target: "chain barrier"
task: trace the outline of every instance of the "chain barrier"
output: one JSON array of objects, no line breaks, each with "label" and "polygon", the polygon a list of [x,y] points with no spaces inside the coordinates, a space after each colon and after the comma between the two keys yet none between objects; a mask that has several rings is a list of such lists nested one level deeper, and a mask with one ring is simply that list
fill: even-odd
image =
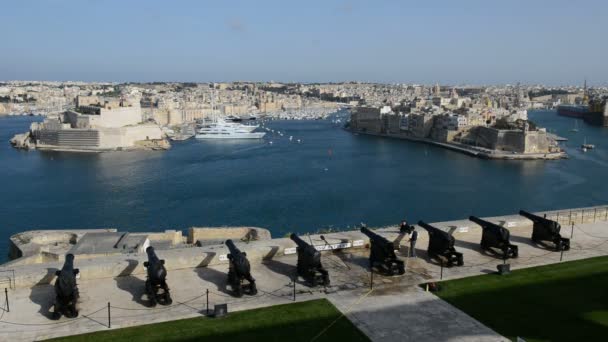
[{"label": "chain barrier", "polygon": [[603,239],[607,241],[608,241],[608,236],[597,236],[589,233],[582,229],[578,224],[574,224],[575,229],[576,228],[584,234],[592,238],[599,239]]},{"label": "chain barrier", "polygon": [[40,323],[22,323],[6,321],[0,320],[0,323],[19,326],[49,326],[66,325],[74,323],[84,319],[86,319],[95,314],[103,310],[107,309],[107,306],[103,305],[105,306],[100,309],[95,311],[87,314],[80,315],[80,317],[68,320],[62,322]]},{"label": "chain barrier", "polygon": [[[286,288],[291,288],[293,285],[293,283],[290,283],[276,289],[272,291],[261,291],[265,293],[259,295],[250,297],[250,298],[239,300],[239,299],[231,301],[222,304],[238,304],[242,303],[249,302],[260,299],[268,295],[271,295],[277,292]],[[233,298],[232,296],[225,294],[220,293],[213,291],[209,291],[209,293],[222,297],[227,298]]]},{"label": "chain barrier", "polygon": [[[123,315],[111,316],[115,318],[142,317],[152,315],[179,307],[184,307],[199,311],[205,310],[205,303],[201,304],[199,310],[198,305],[191,306],[187,304],[197,301],[207,295],[207,292],[184,301],[174,303],[168,306],[162,307],[145,307],[141,308],[133,307],[125,307],[109,305],[109,308],[124,311],[137,311],[142,313],[130,315]],[[3,320],[6,311],[7,305],[6,299],[0,314],[0,324],[5,324],[17,326],[42,327],[50,327],[45,330],[58,326],[64,326],[76,323],[86,319],[91,319],[90,317],[108,308],[108,306],[104,306],[99,309],[87,314],[83,314],[76,318],[64,321],[44,323],[24,323],[8,321]],[[285,295],[275,295],[278,291],[293,287],[293,282],[270,291],[259,290],[262,294],[243,299],[235,299],[221,304],[228,304],[237,305],[258,300],[272,295],[278,298],[291,298],[291,296]],[[573,224],[574,227],[588,237],[595,239],[601,239],[602,242],[594,246],[586,248],[570,248],[576,251],[605,251],[597,248],[608,243],[608,236],[599,236],[589,233],[583,229],[577,224]],[[321,336],[339,320],[349,312],[373,291],[372,289],[362,295],[335,320],[317,334],[312,340],[313,341],[317,339]],[[526,262],[553,254],[558,255],[557,251],[549,251],[549,252],[524,258],[511,259],[514,264],[521,264]],[[461,266],[457,269],[467,269],[485,266],[490,264],[494,264],[504,260],[492,258],[492,259],[478,264]],[[208,291],[208,293],[221,298],[235,298],[229,294],[223,293],[216,291]],[[335,267],[344,268],[338,261],[328,258]]]},{"label": "chain barrier", "polygon": [[8,297],[7,299],[6,297],[5,302],[3,306],[1,311],[3,312],[0,315],[0,321],[1,321],[5,313],[6,311],[7,313],[8,305]]}]

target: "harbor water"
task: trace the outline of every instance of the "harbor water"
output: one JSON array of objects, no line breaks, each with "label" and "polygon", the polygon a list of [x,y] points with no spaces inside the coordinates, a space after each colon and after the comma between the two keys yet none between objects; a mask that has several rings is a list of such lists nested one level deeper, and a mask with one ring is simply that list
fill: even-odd
[{"label": "harbor water", "polygon": [[[484,160],[425,144],[351,134],[330,119],[311,121],[271,121],[264,124],[273,131],[260,141],[198,141],[193,139],[174,143],[170,151],[115,152],[95,154],[24,151],[13,149],[7,141],[15,134],[26,131],[34,117],[0,117],[0,261],[6,260],[9,236],[21,231],[39,229],[88,228],[115,228],[126,231],[159,231],[167,229],[186,229],[191,226],[256,226],[269,228],[275,237],[292,232],[305,233],[329,228],[346,229],[364,222],[373,227],[399,223],[400,219],[434,221],[465,218],[470,215],[486,216],[516,213],[520,209],[534,211],[608,204],[608,182],[604,181],[608,170],[608,129],[578,123],[578,132],[571,132],[575,119],[557,116],[554,111],[535,111],[528,115],[541,126],[569,139],[564,145],[571,158],[557,161],[500,161]],[[597,148],[582,153],[580,145],[585,141]]]}]

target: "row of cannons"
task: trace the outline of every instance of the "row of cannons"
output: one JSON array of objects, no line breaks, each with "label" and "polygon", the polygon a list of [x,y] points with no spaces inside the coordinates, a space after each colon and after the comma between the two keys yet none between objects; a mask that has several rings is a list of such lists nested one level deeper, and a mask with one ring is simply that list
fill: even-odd
[{"label": "row of cannons", "polygon": [[[510,243],[510,234],[509,230],[502,226],[471,215],[468,219],[482,227],[482,237],[480,243],[480,249],[483,251],[492,251],[497,252],[501,255],[503,259],[513,258],[517,258],[519,253],[518,246]],[[443,230],[432,226],[420,220],[417,225],[427,230],[429,237],[429,242],[427,253],[429,257],[439,259],[449,267],[456,265],[460,266],[464,265],[462,253],[457,252],[455,248],[455,238],[450,234]],[[558,222],[536,215],[520,209],[519,214],[527,218],[533,222],[533,229],[531,239],[535,244],[541,244],[550,249],[557,251],[566,251],[570,249],[570,240],[561,236],[561,226]]]},{"label": "row of cannons", "polygon": [[[79,296],[76,279],[79,270],[74,268],[74,255],[68,254],[61,270],[56,272],[57,278],[55,285],[56,299],[54,309],[53,318],[58,319],[63,315],[69,318],[78,317],[76,306]],[[401,275],[405,273],[404,261],[398,259],[395,252],[395,243],[367,228],[362,226],[360,231],[370,239],[369,267],[386,276]],[[307,243],[295,234],[291,234],[290,238],[297,244],[297,274],[311,286],[330,286],[329,272],[322,266],[321,253],[313,245]],[[251,267],[246,254],[238,249],[232,240],[227,240],[225,244],[229,250],[228,258],[229,262],[228,281],[234,296],[257,295],[256,281],[251,274]],[[169,306],[172,302],[169,288],[166,281],[167,273],[164,260],[158,258],[153,247],[148,247],[146,251],[148,259],[144,264],[147,272],[147,279],[145,283],[145,290],[151,306],[158,304]],[[428,231],[429,241],[427,252],[429,258],[438,259],[448,267],[464,265],[463,254],[455,250],[455,239],[450,233],[419,220],[418,225]],[[503,259],[518,257],[518,246],[510,243],[510,231],[502,226],[470,215],[470,220],[481,226],[483,231],[480,246],[482,250],[497,250]],[[533,221],[532,241],[558,251],[570,250],[570,240],[560,235],[561,225],[557,222],[521,210],[519,214]],[[415,228],[408,226],[401,229],[400,234],[410,233]]]}]

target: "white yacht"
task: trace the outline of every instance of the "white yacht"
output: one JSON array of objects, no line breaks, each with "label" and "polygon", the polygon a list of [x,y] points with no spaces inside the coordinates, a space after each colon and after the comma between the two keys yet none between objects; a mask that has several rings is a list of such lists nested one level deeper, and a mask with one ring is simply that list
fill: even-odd
[{"label": "white yacht", "polygon": [[200,139],[258,139],[263,138],[266,133],[262,132],[252,132],[259,126],[255,125],[244,125],[239,123],[227,122],[221,119],[217,119],[215,122],[201,125],[197,131],[195,138]]}]

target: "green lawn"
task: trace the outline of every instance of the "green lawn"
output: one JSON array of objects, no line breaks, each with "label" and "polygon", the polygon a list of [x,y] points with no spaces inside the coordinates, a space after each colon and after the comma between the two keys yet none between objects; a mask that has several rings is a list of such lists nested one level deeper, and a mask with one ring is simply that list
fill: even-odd
[{"label": "green lawn", "polygon": [[443,282],[441,291],[437,295],[488,326],[499,333],[512,339],[519,335],[527,341],[608,341],[608,256],[514,271],[511,275],[503,276],[491,274]]},{"label": "green lawn", "polygon": [[100,332],[55,339],[51,341],[109,341],[113,342],[128,341],[199,341],[211,340],[225,342],[232,341],[309,341],[338,318],[340,319],[316,340],[319,341],[368,341],[370,340],[345,317],[340,317],[340,312],[326,299],[317,300],[231,313],[225,318],[196,318]]}]

